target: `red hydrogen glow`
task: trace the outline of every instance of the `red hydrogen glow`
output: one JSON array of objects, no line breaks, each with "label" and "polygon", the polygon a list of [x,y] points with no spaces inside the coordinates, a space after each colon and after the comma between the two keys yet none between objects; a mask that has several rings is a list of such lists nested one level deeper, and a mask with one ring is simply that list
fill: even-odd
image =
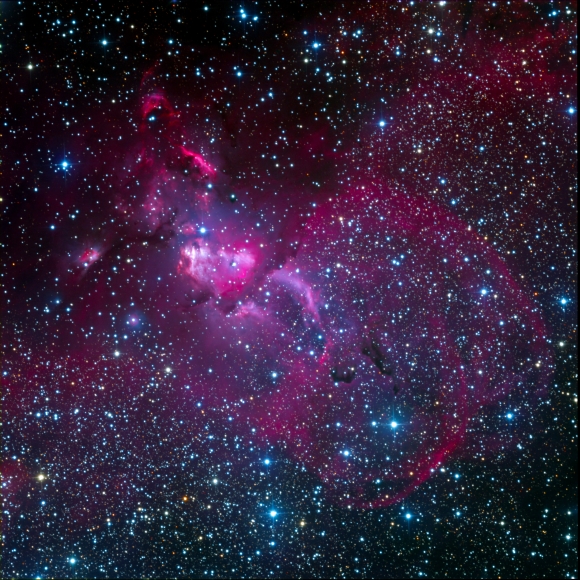
[{"label": "red hydrogen glow", "polygon": [[383,186],[371,186],[351,192],[349,196],[321,207],[308,223],[298,256],[286,270],[300,273],[301,284],[316,296],[316,317],[307,309],[304,316],[325,338],[324,357],[296,356],[285,371],[283,386],[269,404],[268,425],[296,458],[318,474],[340,504],[372,508],[398,502],[433,473],[453,452],[478,449],[494,450],[502,444],[501,428],[489,431],[482,418],[505,415],[505,409],[516,409],[523,415],[528,414],[521,398],[524,393],[528,403],[543,398],[552,360],[545,344],[546,330],[537,309],[524,295],[497,254],[465,224],[435,204],[394,192]]},{"label": "red hydrogen glow", "polygon": [[[318,477],[337,504],[370,509],[399,502],[452,456],[487,454],[521,439],[522,430],[501,420],[509,409],[523,426],[545,394],[551,366],[544,325],[536,306],[526,297],[497,253],[466,224],[436,203],[400,193],[379,179],[359,178],[359,186],[343,186],[339,196],[323,199],[321,193],[307,213],[249,200],[239,204],[237,191],[191,143],[195,143],[165,95],[157,91],[144,98],[138,144],[127,153],[113,208],[125,220],[122,229],[112,220],[103,220],[101,251],[87,242],[78,259],[87,272],[70,279],[67,304],[78,297],[83,307],[68,309],[85,340],[108,333],[112,323],[156,349],[163,343],[174,363],[167,367],[187,388],[186,406],[201,400],[218,408],[226,401],[238,401],[241,426],[259,425],[255,439],[266,447],[276,440],[288,455]],[[122,283],[137,275],[138,291]],[[140,374],[133,367],[126,373],[128,383]],[[111,292],[111,280],[121,284]]]}]

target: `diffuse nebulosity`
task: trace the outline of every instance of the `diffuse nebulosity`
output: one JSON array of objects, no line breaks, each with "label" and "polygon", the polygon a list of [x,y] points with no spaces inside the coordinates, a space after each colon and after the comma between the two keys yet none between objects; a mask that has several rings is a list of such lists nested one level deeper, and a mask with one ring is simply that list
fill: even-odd
[{"label": "diffuse nebulosity", "polygon": [[[259,423],[264,445],[277,440],[294,459],[320,477],[337,503],[359,507],[378,507],[398,502],[433,473],[453,452],[482,454],[517,443],[517,431],[508,420],[490,430],[486,417],[518,414],[522,426],[532,418],[535,403],[545,397],[551,362],[542,316],[517,285],[503,261],[471,228],[436,203],[400,193],[378,180],[362,181],[327,199],[318,194],[301,228],[290,213],[276,223],[260,217],[270,210],[268,201],[244,203],[217,163],[197,151],[179,115],[161,90],[149,89],[143,98],[138,138],[116,180],[113,212],[126,218],[124,229],[92,233],[77,250],[79,281],[70,285],[72,293],[87,291],[80,328],[94,330],[103,313],[123,303],[120,323],[135,327],[146,321],[155,340],[170,341],[173,357],[188,360],[182,369],[194,400],[201,395],[218,406],[225,396],[252,400],[244,407],[245,423]],[[130,266],[139,268],[139,286],[122,284],[113,292],[94,290],[109,273],[120,247]]]},{"label": "diffuse nebulosity", "polygon": [[540,574],[540,557],[555,577],[572,573],[574,428],[574,215],[575,8],[534,3],[332,3],[324,9],[289,3],[217,10],[215,4],[171,3],[141,11],[121,6],[8,3],[16,15],[2,50],[8,55],[3,195],[6,247],[3,492],[5,501],[4,569],[7,575],[198,576],[451,576]]}]

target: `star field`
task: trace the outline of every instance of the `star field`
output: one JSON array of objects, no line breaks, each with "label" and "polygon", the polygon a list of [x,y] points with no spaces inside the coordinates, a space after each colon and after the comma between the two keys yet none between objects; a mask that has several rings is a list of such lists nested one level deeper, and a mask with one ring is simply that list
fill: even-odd
[{"label": "star field", "polygon": [[173,2],[110,6],[99,2],[14,2],[2,4],[3,41],[0,207],[2,211],[3,574],[8,577],[388,577],[577,577],[577,417],[576,2],[250,2]]}]

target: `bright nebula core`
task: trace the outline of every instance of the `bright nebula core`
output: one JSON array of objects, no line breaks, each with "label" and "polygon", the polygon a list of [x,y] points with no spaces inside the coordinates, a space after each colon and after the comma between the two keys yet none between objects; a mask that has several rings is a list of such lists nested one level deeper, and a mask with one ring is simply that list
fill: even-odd
[{"label": "bright nebula core", "polygon": [[[13,170],[4,198],[9,256],[5,266],[4,345],[4,488],[6,512],[6,574],[107,575],[213,575],[213,565],[189,562],[190,543],[173,538],[172,569],[159,554],[153,566],[98,559],[90,542],[107,547],[111,525],[160,547],[164,524],[178,510],[210,509],[223,529],[237,512],[240,518],[265,518],[268,540],[252,557],[270,549],[270,561],[261,568],[243,566],[217,574],[300,575],[308,568],[275,569],[275,528],[293,516],[297,535],[315,509],[299,512],[306,496],[336,514],[396,513],[409,534],[427,508],[454,495],[438,478],[451,466],[476,464],[519,453],[534,441],[549,403],[555,368],[555,341],[565,334],[559,315],[571,311],[570,254],[553,251],[555,229],[572,236],[564,208],[573,178],[562,157],[571,143],[576,108],[568,51],[574,23],[561,4],[557,19],[541,9],[481,3],[387,3],[379,8],[332,6],[324,12],[251,6],[207,19],[214,6],[160,6],[153,49],[142,16],[128,9],[58,8],[41,24],[22,7],[12,18],[26,18],[37,48],[43,33],[72,37],[96,18],[107,21],[74,74],[51,47],[51,72],[41,62],[18,73],[28,105],[11,96],[15,131],[29,130],[6,157]],[[52,524],[30,523],[25,542],[22,522],[38,509]],[[138,527],[148,509],[159,522],[154,533]],[[191,512],[171,528],[203,527]],[[456,520],[478,509],[459,503],[449,512]],[[62,67],[72,88],[51,92]],[[64,566],[51,560],[58,539],[62,533]],[[523,29],[521,38],[499,19],[510,17]],[[393,576],[417,575],[418,567],[392,571]],[[196,41],[181,28],[182,18],[200,38]],[[63,54],[90,48],[79,40]],[[198,542],[214,535],[189,530]],[[231,549],[211,544],[214,555]],[[35,570],[21,561],[28,552]],[[356,575],[330,567],[333,575]],[[220,37],[205,37],[212,25]]]}]

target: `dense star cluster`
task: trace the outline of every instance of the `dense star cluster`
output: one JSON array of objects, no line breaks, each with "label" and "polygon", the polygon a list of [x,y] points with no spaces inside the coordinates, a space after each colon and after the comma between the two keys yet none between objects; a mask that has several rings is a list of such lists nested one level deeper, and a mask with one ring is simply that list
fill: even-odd
[{"label": "dense star cluster", "polygon": [[170,2],[121,5],[69,2],[3,2],[1,173],[3,310],[2,571],[6,577],[577,577],[576,11],[576,2],[292,2]]}]

